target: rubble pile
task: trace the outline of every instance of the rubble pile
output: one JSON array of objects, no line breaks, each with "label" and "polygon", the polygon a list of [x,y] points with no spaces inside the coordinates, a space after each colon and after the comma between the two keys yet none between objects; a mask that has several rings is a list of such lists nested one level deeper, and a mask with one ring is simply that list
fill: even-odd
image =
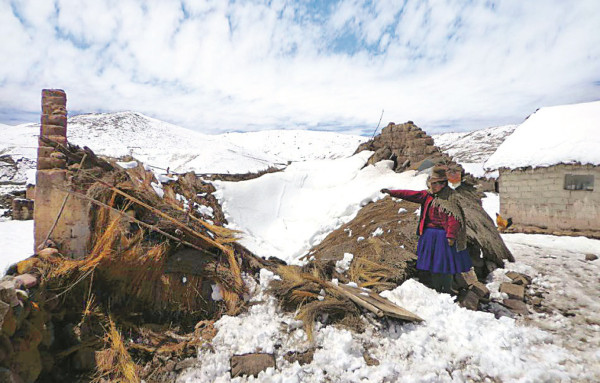
[{"label": "rubble pile", "polygon": [[[194,330],[196,323],[215,320],[224,313],[235,314],[243,309],[245,288],[241,276],[241,258],[249,253],[235,243],[238,233],[223,227],[224,217],[212,192],[216,189],[192,173],[177,175],[158,175],[136,162],[98,158],[90,149],[48,141],[47,145],[60,154],[67,172],[68,186],[58,185],[68,198],[86,201],[89,229],[88,253],[82,258],[73,258],[64,242],[54,242],[52,233],[35,255],[11,268],[5,282],[27,280],[31,291],[21,294],[29,299],[26,303],[17,301],[20,285],[10,286],[2,291],[17,291],[6,304],[16,309],[3,310],[3,336],[35,339],[22,347],[38,364],[22,372],[20,348],[8,347],[0,365],[26,381],[36,381],[42,370],[40,360],[51,359],[45,366],[48,381],[66,381],[81,376],[100,374],[111,380],[135,381],[153,374],[158,379],[157,369],[175,371],[175,366],[165,366],[163,362],[168,359],[173,362],[197,355],[195,350],[207,341],[204,327]],[[39,309],[44,320],[37,319],[34,335],[30,335],[29,312],[38,313],[32,307]],[[53,333],[47,337],[58,340],[43,344],[35,338],[44,331]],[[126,380],[127,371],[134,371],[136,379]],[[128,332],[128,341],[123,341],[120,332]],[[223,297],[212,299],[215,288]],[[118,360],[121,367],[115,370],[112,362]],[[12,311],[26,314],[10,315]],[[13,317],[19,320],[11,325]]]},{"label": "rubble pile", "polygon": [[368,164],[372,164],[382,160],[394,160],[394,171],[401,172],[410,169],[416,169],[425,159],[434,162],[450,161],[451,159],[437,148],[432,137],[415,125],[412,121],[408,122],[398,125],[391,122],[382,129],[381,133],[358,147],[355,153],[365,150],[369,150],[375,152],[369,160]]}]

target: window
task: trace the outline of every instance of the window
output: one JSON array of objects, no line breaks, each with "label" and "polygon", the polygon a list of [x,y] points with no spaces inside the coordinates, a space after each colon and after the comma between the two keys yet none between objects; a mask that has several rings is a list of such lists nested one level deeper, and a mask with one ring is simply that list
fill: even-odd
[{"label": "window", "polygon": [[593,191],[594,187],[594,175],[583,175],[565,174],[564,185],[564,190],[576,190]]}]

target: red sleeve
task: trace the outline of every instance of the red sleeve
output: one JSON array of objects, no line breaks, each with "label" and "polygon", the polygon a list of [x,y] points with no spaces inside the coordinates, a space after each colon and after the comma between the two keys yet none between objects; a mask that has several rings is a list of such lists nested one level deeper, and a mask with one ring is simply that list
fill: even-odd
[{"label": "red sleeve", "polygon": [[425,190],[421,191],[405,190],[389,190],[389,194],[394,197],[403,199],[411,202],[420,203],[420,204],[425,202],[428,195],[428,192]]},{"label": "red sleeve", "polygon": [[458,235],[458,233],[460,229],[460,224],[458,220],[451,215],[447,214],[447,220],[446,237],[449,238],[456,239]]}]

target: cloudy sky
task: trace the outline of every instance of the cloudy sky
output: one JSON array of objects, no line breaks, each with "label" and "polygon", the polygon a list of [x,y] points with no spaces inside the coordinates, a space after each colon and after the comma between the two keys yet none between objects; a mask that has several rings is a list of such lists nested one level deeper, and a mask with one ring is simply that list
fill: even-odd
[{"label": "cloudy sky", "polygon": [[0,123],[11,124],[39,121],[40,91],[44,88],[61,88],[67,92],[69,114],[131,110],[206,133],[284,128],[318,129],[370,134],[384,111],[382,124],[411,120],[430,133],[470,130],[511,123],[518,123],[541,106],[600,100],[600,0],[479,0],[370,0],[295,1],[277,0],[201,1],[187,0],[0,0]]}]

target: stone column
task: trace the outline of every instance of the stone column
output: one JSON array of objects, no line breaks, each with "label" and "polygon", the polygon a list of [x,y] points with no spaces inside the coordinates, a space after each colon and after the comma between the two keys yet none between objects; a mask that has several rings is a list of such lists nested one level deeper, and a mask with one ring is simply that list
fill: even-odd
[{"label": "stone column", "polygon": [[[38,149],[34,214],[34,251],[38,250],[52,229],[50,237],[58,246],[63,255],[79,258],[87,255],[87,244],[89,237],[88,213],[89,209],[88,203],[71,196],[67,198],[65,203],[66,192],[70,187],[66,159],[64,155],[44,143],[40,138]],[[42,109],[40,135],[62,145],[67,145],[67,120],[66,95],[63,90],[45,89],[42,93]]]}]

